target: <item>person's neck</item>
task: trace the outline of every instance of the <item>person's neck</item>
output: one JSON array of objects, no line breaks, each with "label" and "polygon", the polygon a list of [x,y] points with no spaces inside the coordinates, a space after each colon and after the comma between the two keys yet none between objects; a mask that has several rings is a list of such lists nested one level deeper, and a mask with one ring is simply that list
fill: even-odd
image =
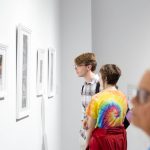
[{"label": "person's neck", "polygon": [[107,90],[105,89],[110,90],[116,90],[116,86],[114,85],[107,84],[108,85],[105,85],[104,89]]},{"label": "person's neck", "polygon": [[91,72],[88,72],[84,78],[87,83],[90,82],[91,82],[95,75],[95,73],[94,73],[90,71]]}]

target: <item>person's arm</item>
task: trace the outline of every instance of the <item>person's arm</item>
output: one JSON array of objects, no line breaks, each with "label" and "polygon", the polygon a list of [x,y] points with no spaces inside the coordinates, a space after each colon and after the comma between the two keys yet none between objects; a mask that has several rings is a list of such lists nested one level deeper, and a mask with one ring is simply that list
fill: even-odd
[{"label": "person's arm", "polygon": [[97,99],[97,95],[94,95],[91,100],[86,110],[87,120],[87,132],[86,143],[85,147],[86,146],[85,148],[87,149],[88,147],[92,132],[95,128],[98,115],[97,110],[98,110]]},{"label": "person's arm", "polygon": [[90,138],[93,130],[94,130],[96,124],[96,120],[89,116],[88,115],[87,124],[88,127],[87,132],[86,145],[85,144],[86,147],[84,148],[87,148],[89,143]]}]

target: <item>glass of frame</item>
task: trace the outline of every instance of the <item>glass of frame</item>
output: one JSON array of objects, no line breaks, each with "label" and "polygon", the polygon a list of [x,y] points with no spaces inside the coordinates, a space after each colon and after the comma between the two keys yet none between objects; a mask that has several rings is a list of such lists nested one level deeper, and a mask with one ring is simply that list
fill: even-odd
[{"label": "glass of frame", "polygon": [[48,80],[47,84],[48,82],[47,88],[48,86],[48,93],[47,91],[48,95],[48,98],[51,98],[55,96],[55,91],[56,87],[55,89],[56,81],[56,73],[55,75],[56,67],[56,50],[54,48],[50,47],[48,50]]},{"label": "glass of frame", "polygon": [[2,44],[0,44],[0,100],[4,100],[5,94],[5,79],[6,73],[5,75],[6,65],[6,54],[7,46],[6,46]]},{"label": "glass of frame", "polygon": [[37,89],[37,97],[41,97],[43,95],[44,89],[44,77],[43,79],[44,75],[44,64],[45,50],[41,49],[38,49],[37,54],[37,70],[36,77],[36,81],[37,87],[36,85]]},{"label": "glass of frame", "polygon": [[16,77],[17,81],[17,100],[16,104],[17,106],[16,117],[16,121],[18,121],[29,116],[29,86],[28,65],[28,60],[31,47],[30,48],[31,42],[31,30],[21,25],[18,25],[17,32],[17,60],[16,58],[17,64],[16,72],[17,78]]}]

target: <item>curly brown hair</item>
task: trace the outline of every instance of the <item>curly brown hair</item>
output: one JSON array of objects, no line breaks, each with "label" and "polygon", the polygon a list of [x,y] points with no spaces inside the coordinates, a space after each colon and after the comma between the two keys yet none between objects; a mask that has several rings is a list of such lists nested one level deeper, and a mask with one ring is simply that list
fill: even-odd
[{"label": "curly brown hair", "polygon": [[80,66],[81,65],[85,65],[86,66],[91,65],[92,66],[91,71],[95,71],[97,64],[96,58],[95,54],[91,52],[86,52],[88,53],[83,53],[78,56],[74,59],[75,64]]},{"label": "curly brown hair", "polygon": [[99,72],[100,72],[103,82],[105,82],[106,80],[107,84],[113,85],[117,85],[116,84],[118,81],[121,75],[121,71],[119,67],[117,65],[113,64],[107,64],[105,65],[104,65],[101,67]]}]

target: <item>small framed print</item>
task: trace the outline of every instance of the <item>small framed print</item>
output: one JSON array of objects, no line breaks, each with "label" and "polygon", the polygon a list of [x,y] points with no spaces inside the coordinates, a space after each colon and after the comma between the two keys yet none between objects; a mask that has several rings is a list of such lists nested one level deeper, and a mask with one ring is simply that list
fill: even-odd
[{"label": "small framed print", "polygon": [[31,30],[21,25],[19,25],[17,29],[17,55],[16,59],[17,63],[17,69],[16,67],[17,73],[17,106],[16,117],[16,121],[18,121],[29,116],[29,78],[28,74],[29,70],[28,64],[29,60],[29,55],[31,48]]},{"label": "small framed print", "polygon": [[47,84],[48,82],[47,88],[48,86],[48,93],[47,91],[48,95],[48,98],[51,98],[55,96],[55,92],[56,88],[55,85],[56,87],[56,72],[55,74],[56,68],[56,50],[52,48],[49,48],[48,51],[48,80]]},{"label": "small framed print", "polygon": [[37,69],[36,78],[37,82],[36,80],[37,87],[36,85],[37,89],[37,97],[41,97],[43,95],[44,89],[44,77],[43,79],[44,75],[44,64],[45,50],[41,49],[38,49],[37,54]]},{"label": "small framed print", "polygon": [[6,46],[2,44],[0,44],[0,100],[4,100],[5,98],[5,80],[6,76],[5,78],[6,74],[5,72],[6,70],[6,54],[7,46]]}]

